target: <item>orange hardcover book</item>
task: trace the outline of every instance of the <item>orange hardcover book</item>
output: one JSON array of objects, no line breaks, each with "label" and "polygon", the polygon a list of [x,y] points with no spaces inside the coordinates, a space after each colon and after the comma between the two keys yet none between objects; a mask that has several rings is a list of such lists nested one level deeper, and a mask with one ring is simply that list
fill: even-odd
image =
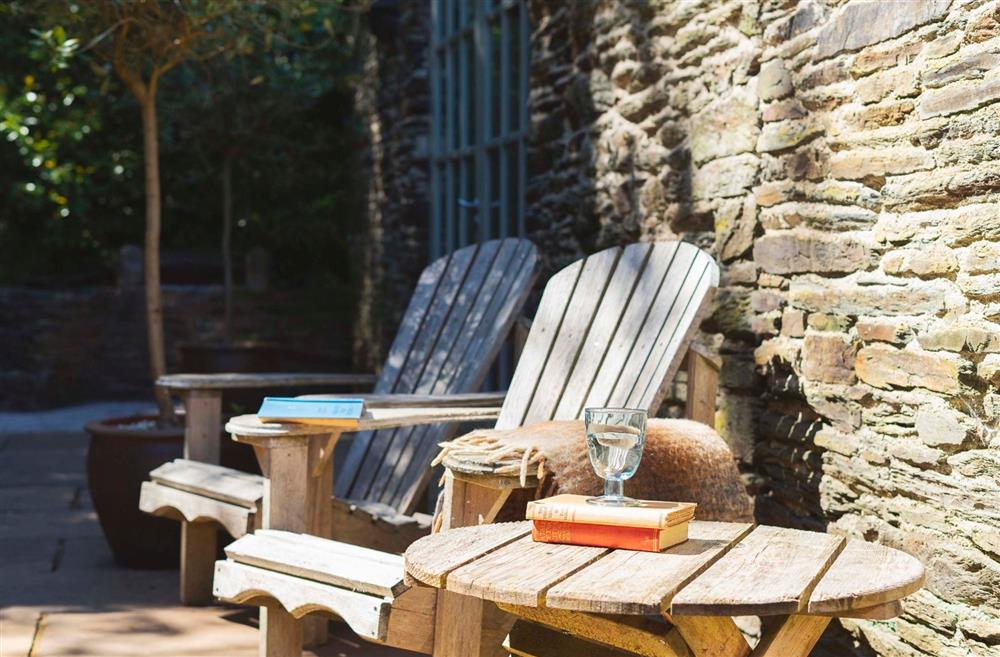
[{"label": "orange hardcover book", "polygon": [[644,527],[632,527],[540,520],[533,520],[532,539],[538,542],[554,543],[657,552],[686,541],[688,537],[688,522],[682,522],[663,529]]}]

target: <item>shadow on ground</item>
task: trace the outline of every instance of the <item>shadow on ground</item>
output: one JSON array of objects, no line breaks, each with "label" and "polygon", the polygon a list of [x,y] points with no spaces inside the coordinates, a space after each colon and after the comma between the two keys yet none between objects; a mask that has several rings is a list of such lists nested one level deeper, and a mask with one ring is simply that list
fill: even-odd
[{"label": "shadow on ground", "polygon": [[[255,609],[219,606],[191,608],[178,605],[178,571],[135,571],[116,566],[105,542],[87,491],[85,465],[87,438],[83,433],[0,433],[0,656],[5,657],[215,657],[249,657],[257,655],[257,618]],[[356,638],[346,626],[334,623],[330,643],[303,654],[330,657],[402,657],[415,654],[368,644]]]}]

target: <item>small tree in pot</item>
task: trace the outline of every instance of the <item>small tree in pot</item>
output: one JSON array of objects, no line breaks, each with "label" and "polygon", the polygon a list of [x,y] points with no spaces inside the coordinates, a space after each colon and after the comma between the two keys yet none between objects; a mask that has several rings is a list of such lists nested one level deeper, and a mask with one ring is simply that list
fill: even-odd
[{"label": "small tree in pot", "polygon": [[[265,43],[290,20],[312,11],[307,0],[90,0],[78,3],[61,0],[44,0],[32,6],[46,26],[57,26],[73,38],[67,41],[78,50],[73,55],[91,58],[94,70],[103,75],[115,75],[139,105],[143,139],[145,206],[144,272],[146,321],[150,373],[153,381],[167,372],[160,274],[161,201],[157,99],[163,77],[183,63],[236,55],[254,48],[254,38],[263,34]],[[176,563],[176,524],[146,516],[137,510],[139,487],[151,467],[180,454],[182,435],[176,424],[169,392],[154,387],[159,412],[152,431],[152,421],[130,425],[125,417],[87,425],[91,436],[88,467],[91,494],[105,534],[119,563],[136,566],[168,566]]]},{"label": "small tree in pot", "polygon": [[[161,198],[157,109],[157,95],[162,77],[184,61],[218,55],[233,36],[213,28],[220,18],[241,4],[235,0],[222,0],[203,2],[181,2],[98,0],[76,3],[53,0],[37,6],[44,20],[58,25],[84,45],[79,54],[93,57],[98,71],[110,69],[138,103],[142,125],[145,197],[145,224],[144,257],[146,323],[150,374],[153,380],[167,372],[160,273]],[[170,424],[173,420],[172,404],[167,391],[155,389],[160,425]]]}]

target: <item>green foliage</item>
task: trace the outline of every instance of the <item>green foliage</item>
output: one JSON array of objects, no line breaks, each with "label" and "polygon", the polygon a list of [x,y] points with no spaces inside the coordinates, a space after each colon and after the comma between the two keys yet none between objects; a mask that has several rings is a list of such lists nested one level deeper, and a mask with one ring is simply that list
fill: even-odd
[{"label": "green foliage", "polygon": [[[235,255],[260,244],[272,251],[279,282],[329,286],[346,280],[350,237],[363,218],[362,185],[358,178],[361,129],[352,111],[352,86],[357,80],[359,14],[337,2],[246,2],[233,12],[234,2],[178,3],[212,19],[212,34],[226,32],[228,40],[209,39],[160,81],[159,106],[164,248],[217,254],[221,228],[221,164],[226,155],[234,156]],[[100,3],[55,3],[39,14],[39,4],[25,1],[0,4],[0,109],[0,188],[7,200],[0,210],[0,283],[73,283],[111,280],[119,246],[143,241],[143,168],[138,106],[93,43],[102,34],[71,9],[88,10]],[[146,76],[153,64],[141,65]]]},{"label": "green foliage", "polygon": [[[67,280],[92,279],[99,264],[113,257],[122,221],[105,223],[102,214],[126,218],[141,206],[142,189],[134,190],[126,182],[138,164],[134,103],[115,92],[107,77],[96,77],[87,65],[76,57],[79,40],[67,38],[63,28],[40,29],[16,2],[0,6],[0,41],[7,46],[0,50],[0,186],[7,200],[0,212],[0,282],[22,282],[54,277]],[[113,136],[107,127],[117,125],[124,127]]]}]

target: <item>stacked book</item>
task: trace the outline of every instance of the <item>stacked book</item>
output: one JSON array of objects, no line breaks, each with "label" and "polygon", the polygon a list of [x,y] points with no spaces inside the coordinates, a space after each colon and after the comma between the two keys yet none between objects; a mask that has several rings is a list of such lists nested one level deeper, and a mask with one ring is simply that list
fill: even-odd
[{"label": "stacked book", "polygon": [[265,397],[257,414],[259,419],[264,422],[295,423],[346,428],[357,428],[365,408],[363,399],[310,399],[275,397]]},{"label": "stacked book", "polygon": [[658,501],[641,501],[638,506],[604,506],[588,503],[583,495],[562,494],[528,503],[526,517],[533,521],[532,534],[534,541],[658,552],[687,540],[689,520],[693,520],[697,504],[693,503]]}]

